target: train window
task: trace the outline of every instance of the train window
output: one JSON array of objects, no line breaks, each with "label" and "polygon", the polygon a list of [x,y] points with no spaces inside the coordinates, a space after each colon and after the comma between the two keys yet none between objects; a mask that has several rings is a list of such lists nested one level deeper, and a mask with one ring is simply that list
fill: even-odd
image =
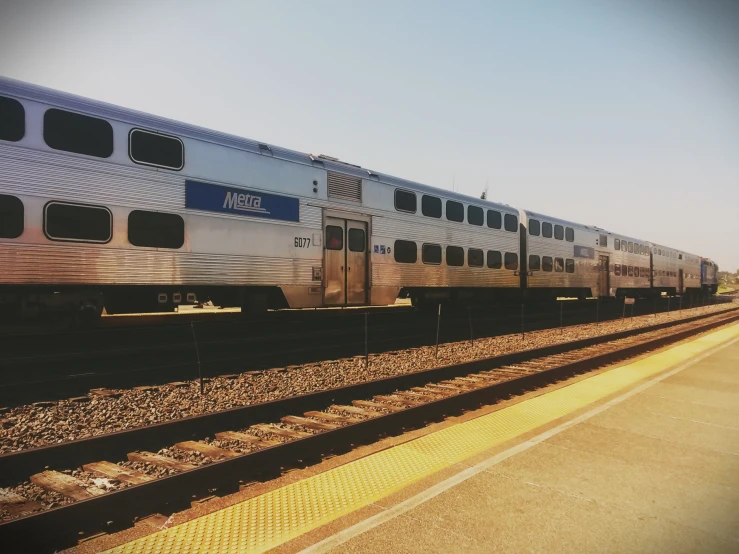
[{"label": "train window", "polygon": [[555,225],[554,228],[554,238],[557,240],[563,240],[564,238],[564,230],[563,226],[559,225]]},{"label": "train window", "polygon": [[462,247],[452,246],[446,246],[446,263],[448,266],[452,266],[456,267],[464,265],[464,250]]},{"label": "train window", "polygon": [[566,259],[565,262],[565,271],[568,273],[574,273],[575,271],[575,263],[574,259]]},{"label": "train window", "polygon": [[614,275],[617,276],[621,276],[621,265],[619,264],[614,264]]},{"label": "train window", "polygon": [[23,105],[16,100],[8,97],[0,96],[0,140],[15,142],[19,141],[25,136],[25,111]]},{"label": "train window", "polygon": [[364,252],[366,245],[366,237],[364,229],[353,228],[349,228],[347,232],[347,240],[349,251],[356,252]]},{"label": "train window", "polygon": [[24,230],[24,207],[22,201],[15,196],[0,194],[0,238],[9,238],[13,239],[21,236]]},{"label": "train window", "polygon": [[658,255],[662,256],[660,255],[662,255],[662,250],[660,249],[658,249]]},{"label": "train window", "polygon": [[518,254],[506,252],[504,256],[504,265],[507,270],[518,270]]},{"label": "train window", "polygon": [[681,254],[679,254],[678,259],[681,260],[683,259],[683,255]]},{"label": "train window", "polygon": [[467,217],[468,223],[473,225],[482,226],[485,218],[483,209],[479,207],[475,206],[468,206]]},{"label": "train window", "polygon": [[542,225],[542,236],[546,238],[552,238],[553,236],[553,229],[552,224],[547,222],[543,222]]},{"label": "train window", "polygon": [[623,252],[627,252],[627,241],[623,240],[621,242],[621,249]]},{"label": "train window", "polygon": [[564,270],[564,260],[561,258],[555,258],[554,261],[554,268],[555,272],[563,272]]},{"label": "train window", "polygon": [[648,269],[643,267],[641,268],[640,269],[640,276],[642,277],[646,277],[648,273]]},{"label": "train window", "polygon": [[395,193],[395,210],[412,213],[416,213],[417,209],[417,198],[415,193],[396,188]]},{"label": "train window", "polygon": [[510,214],[505,214],[504,219],[504,226],[506,231],[513,232],[518,232],[518,217],[514,215]]},{"label": "train window", "polygon": [[129,134],[129,156],[134,163],[178,170],[182,169],[184,165],[184,145],[182,141],[175,137],[147,131],[140,129],[133,129]]},{"label": "train window", "polygon": [[109,122],[102,119],[53,108],[46,111],[44,115],[43,134],[46,144],[53,149],[104,158],[109,158],[113,152],[113,129]]},{"label": "train window", "polygon": [[440,198],[432,196],[426,195],[422,195],[422,213],[424,216],[436,218],[441,218],[442,212],[442,203]]},{"label": "train window", "polygon": [[628,242],[628,251],[629,253],[633,253],[633,244],[632,242]]},{"label": "train window", "polygon": [[502,257],[501,252],[497,251],[487,251],[487,268],[500,269],[502,266]]},{"label": "train window", "polygon": [[343,250],[343,229],[342,227],[327,225],[326,228],[326,239],[325,243],[328,250]]},{"label": "train window", "polygon": [[541,269],[541,265],[540,256],[536,255],[530,255],[529,258],[529,270],[534,271],[538,271]]},{"label": "train window", "polygon": [[418,253],[416,243],[412,241],[396,240],[394,244],[394,258],[397,263],[416,263]]},{"label": "train window", "polygon": [[540,234],[540,223],[539,221],[534,219],[530,219],[529,222],[529,234],[533,236],[539,236]]},{"label": "train window", "polygon": [[548,256],[543,256],[542,259],[542,270],[544,271],[551,272],[553,269],[553,261],[552,257]]},{"label": "train window", "polygon": [[614,241],[614,249],[618,251],[619,249],[620,251],[620,239],[616,238]]},{"label": "train window", "polygon": [[176,214],[135,210],[129,213],[128,222],[128,241],[135,246],[178,249],[184,245],[184,221],[182,217]]},{"label": "train window", "polygon": [[464,208],[463,204],[455,201],[447,200],[446,205],[446,216],[447,220],[457,222],[464,222]]},{"label": "train window", "polygon": [[470,248],[468,251],[468,265],[471,267],[482,267],[484,264],[484,254],[482,250]]},{"label": "train window", "polygon": [[502,228],[502,217],[500,212],[493,210],[487,210],[487,225],[489,228],[500,229]]},{"label": "train window", "polygon": [[436,244],[423,244],[422,249],[422,263],[427,264],[437,265],[441,264],[442,258],[442,250],[440,245]]},{"label": "train window", "polygon": [[628,275],[629,277],[633,277],[634,275],[634,270],[633,266],[628,266]]},{"label": "train window", "polygon": [[599,243],[598,243],[600,247],[607,247],[608,242],[607,239],[607,235],[599,235]]},{"label": "train window", "polygon": [[573,242],[574,242],[574,229],[566,226],[565,231],[565,237],[566,241]]},{"label": "train window", "polygon": [[109,242],[112,237],[112,215],[109,209],[99,206],[54,202],[48,202],[44,210],[44,231],[47,237],[52,240],[103,243]]}]

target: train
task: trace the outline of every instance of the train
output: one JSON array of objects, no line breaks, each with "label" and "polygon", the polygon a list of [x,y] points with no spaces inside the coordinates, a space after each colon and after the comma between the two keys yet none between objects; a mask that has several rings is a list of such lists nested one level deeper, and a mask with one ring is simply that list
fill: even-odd
[{"label": "train", "polygon": [[103,314],[167,311],[208,299],[218,306],[239,306],[247,314],[273,309],[394,304],[398,298],[410,298],[415,306],[549,299],[557,297],[646,297],[658,295],[708,295],[716,293],[718,267],[711,260],[673,247],[398,178],[325,155],[303,153],[150,115],[7,78],[0,81],[0,313],[25,318],[63,312],[90,322]]}]

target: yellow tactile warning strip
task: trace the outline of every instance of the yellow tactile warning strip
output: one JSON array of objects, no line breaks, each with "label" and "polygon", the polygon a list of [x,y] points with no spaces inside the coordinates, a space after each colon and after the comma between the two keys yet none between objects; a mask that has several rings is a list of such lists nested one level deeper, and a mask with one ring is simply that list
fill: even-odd
[{"label": "yellow tactile warning strip", "polygon": [[739,323],[652,356],[630,363],[543,395],[379,452],[174,527],[146,536],[107,551],[111,553],[152,554],[201,554],[263,552],[389,495],[452,464],[457,463],[605,398],[620,390],[664,371],[696,355],[739,336]]}]

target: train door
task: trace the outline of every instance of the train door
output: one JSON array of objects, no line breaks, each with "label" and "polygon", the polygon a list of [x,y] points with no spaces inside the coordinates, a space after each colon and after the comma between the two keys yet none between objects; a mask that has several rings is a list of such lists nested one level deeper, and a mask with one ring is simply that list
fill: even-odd
[{"label": "train door", "polygon": [[684,290],[684,288],[683,269],[679,269],[678,276],[678,294],[682,294]]},{"label": "train door", "polygon": [[348,305],[361,305],[367,303],[367,222],[334,217],[325,217],[325,281],[324,304],[329,306]]},{"label": "train door", "polygon": [[610,292],[609,283],[609,257],[606,255],[599,255],[599,267],[598,265],[599,273],[598,286],[599,290],[598,294],[600,297],[609,296]]}]

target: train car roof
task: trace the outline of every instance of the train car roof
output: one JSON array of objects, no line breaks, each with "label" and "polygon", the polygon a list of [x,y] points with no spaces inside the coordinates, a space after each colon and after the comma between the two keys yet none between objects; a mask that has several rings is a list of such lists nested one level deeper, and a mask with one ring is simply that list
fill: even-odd
[{"label": "train car roof", "polygon": [[[423,193],[427,193],[462,202],[486,207],[517,215],[519,210],[506,204],[492,202],[405,179],[384,174],[332,158],[308,153],[304,153],[257,141],[173,120],[56,90],[0,76],[0,93],[28,100],[61,105],[71,110],[90,113],[106,118],[144,126],[158,131],[213,143],[242,150],[261,155],[270,155],[275,158],[329,170]],[[271,154],[264,154],[267,149]]]}]

